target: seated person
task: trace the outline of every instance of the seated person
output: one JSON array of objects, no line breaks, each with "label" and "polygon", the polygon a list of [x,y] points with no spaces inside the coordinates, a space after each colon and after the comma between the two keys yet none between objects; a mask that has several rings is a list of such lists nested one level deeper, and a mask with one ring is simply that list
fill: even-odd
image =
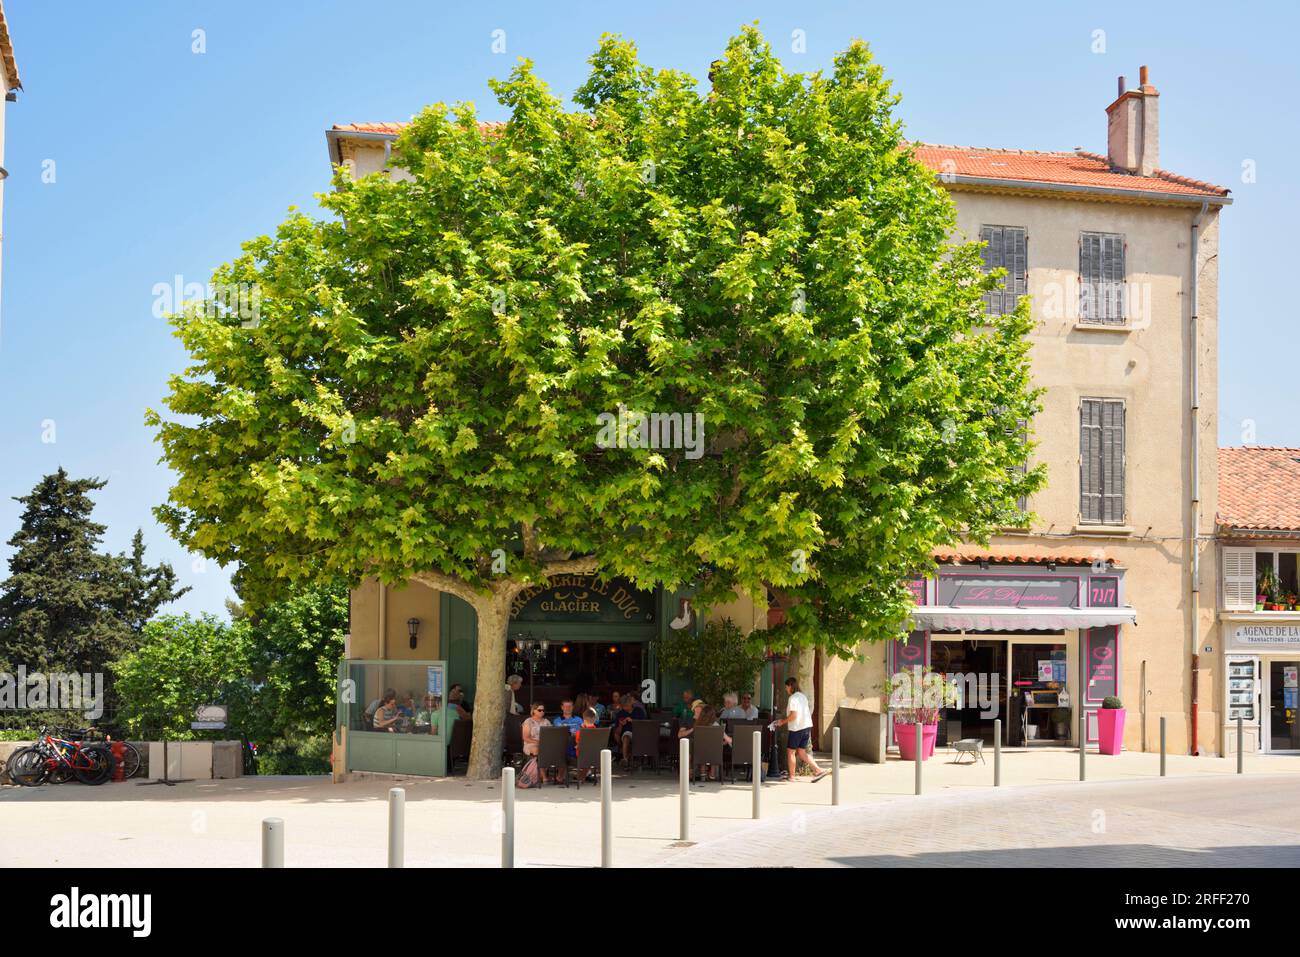
[{"label": "seated person", "polygon": [[400,717],[396,704],[396,696],[393,692],[389,691],[384,695],[372,717],[372,726],[374,731],[383,731],[394,732]]},{"label": "seated person", "polygon": [[705,702],[700,699],[695,699],[691,704],[690,708],[680,717],[680,722],[678,732],[678,738],[688,737],[691,729],[696,722],[701,711],[705,706]]},{"label": "seated person", "polygon": [[[583,719],[575,713],[575,702],[566,698],[561,703],[562,715],[553,721],[554,725],[568,728],[572,736],[576,736],[577,730],[583,725]],[[576,757],[576,737],[571,737],[568,751],[569,757]]]},{"label": "seated person", "polygon": [[464,689],[460,683],[452,685],[449,690],[447,707],[449,714],[453,714],[457,720],[471,717],[470,707],[464,702]]},{"label": "seated person", "polygon": [[[370,702],[365,711],[366,719],[372,719],[376,712],[379,710],[382,703],[391,696],[392,699],[396,700],[396,692],[393,688],[385,689],[380,696]],[[369,723],[373,726],[373,720]]]},{"label": "seated person", "polygon": [[752,694],[746,693],[739,695],[739,705],[737,693],[729,692],[724,697],[724,708],[719,718],[724,721],[738,720],[753,721],[758,719],[759,715],[758,709],[752,705]]},{"label": "seated person", "polygon": [[682,692],[682,700],[672,708],[672,713],[679,721],[683,723],[693,718],[693,713],[697,700],[693,694],[693,690],[688,688]]},{"label": "seated person", "polygon": [[441,708],[441,703],[438,697],[427,693],[422,697],[421,706],[416,710],[415,722],[418,731],[434,735],[438,734],[438,725]]},{"label": "seated person", "polygon": [[[545,717],[544,705],[539,702],[533,702],[530,711],[529,717],[524,720],[521,727],[524,755],[531,757],[538,757],[540,748],[540,731],[542,727],[551,726],[551,722]],[[556,783],[560,783],[560,776],[566,772],[564,768],[556,768],[554,776]],[[546,780],[547,770],[539,767],[538,770],[544,782]]]},{"label": "seated person", "polygon": [[615,713],[613,734],[621,744],[624,769],[630,766],[630,753],[632,738],[632,731],[629,723],[633,720],[644,720],[648,717],[645,711],[630,692],[621,697],[620,709]]},{"label": "seated person", "polygon": [[[697,701],[696,704],[700,706],[696,711],[692,727],[688,729],[683,729],[680,733],[682,737],[690,736],[696,728],[718,726],[718,715],[714,708]],[[724,732],[722,738],[724,747],[732,745],[732,738]],[[711,768],[710,773],[710,779],[714,780],[716,774],[720,774],[722,768]]]},{"label": "seated person", "polygon": [[414,696],[412,692],[408,692],[406,696],[398,704],[398,712],[403,717],[414,719],[415,713]]},{"label": "seated person", "polygon": [[[575,750],[576,757],[576,747],[580,742],[584,729],[597,729],[597,713],[593,708],[589,707],[583,711],[581,722],[581,726],[573,731]],[[586,780],[590,781],[594,779],[594,769],[588,767],[586,776]]]}]

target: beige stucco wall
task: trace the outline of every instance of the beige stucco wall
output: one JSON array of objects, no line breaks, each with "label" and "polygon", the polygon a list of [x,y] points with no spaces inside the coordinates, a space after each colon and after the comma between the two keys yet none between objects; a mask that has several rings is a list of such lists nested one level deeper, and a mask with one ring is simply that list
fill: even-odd
[{"label": "beige stucco wall", "polygon": [[[1141,205],[957,190],[959,237],[978,239],[981,225],[1021,226],[1027,229],[1029,290],[1036,327],[1031,334],[1033,381],[1045,389],[1042,411],[1033,424],[1037,446],[1032,460],[1047,464],[1048,484],[1029,504],[1038,517],[1030,531],[997,536],[991,544],[1040,553],[1098,549],[1125,568],[1126,599],[1137,611],[1138,625],[1120,630],[1120,693],[1127,709],[1125,747],[1158,746],[1159,717],[1168,718],[1169,750],[1178,754],[1190,748],[1191,654],[1200,652],[1199,739],[1202,750],[1218,751],[1219,669],[1217,647],[1218,564],[1210,541],[1217,502],[1217,211],[1211,206],[1201,227],[1198,351],[1200,411],[1195,435],[1190,412],[1191,340],[1190,330],[1191,224],[1199,207]],[[1123,398],[1126,405],[1126,520],[1124,526],[1103,530],[1079,525],[1079,402],[1084,397]],[[1124,234],[1128,280],[1137,286],[1140,315],[1122,331],[1081,327],[1075,318],[1079,284],[1079,235],[1083,230]],[[866,648],[866,662],[829,662],[824,669],[824,700],[817,709],[824,731],[833,722],[834,696],[853,706],[878,710],[884,648]],[[1191,463],[1193,441],[1200,443],[1200,596],[1195,642],[1192,637],[1190,589]],[[1067,632],[1073,692],[1078,633]]]},{"label": "beige stucco wall", "polygon": [[[395,660],[423,660],[440,658],[440,604],[439,593],[423,585],[413,584],[403,587],[382,586],[376,579],[367,579],[350,593],[350,629],[346,657],[354,659],[379,658]],[[412,616],[420,620],[416,649],[411,649],[407,622]]]}]

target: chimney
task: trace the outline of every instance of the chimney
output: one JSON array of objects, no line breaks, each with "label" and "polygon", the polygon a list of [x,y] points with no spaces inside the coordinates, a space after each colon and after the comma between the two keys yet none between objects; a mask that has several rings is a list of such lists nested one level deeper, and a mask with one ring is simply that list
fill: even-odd
[{"label": "chimney", "polygon": [[1147,176],[1151,175],[1159,166],[1158,133],[1158,91],[1149,83],[1148,67],[1144,65],[1140,68],[1139,88],[1128,90],[1125,77],[1118,77],[1118,98],[1107,108],[1108,122],[1108,160],[1112,168]]}]

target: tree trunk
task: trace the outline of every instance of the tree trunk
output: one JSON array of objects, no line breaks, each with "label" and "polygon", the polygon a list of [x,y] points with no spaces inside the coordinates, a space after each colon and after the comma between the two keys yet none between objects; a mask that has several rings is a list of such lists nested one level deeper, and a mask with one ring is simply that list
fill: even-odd
[{"label": "tree trunk", "polygon": [[483,597],[474,605],[478,618],[478,652],[473,717],[474,722],[467,777],[478,780],[492,780],[500,776],[503,733],[506,708],[505,683],[505,660],[511,598],[506,591]]}]

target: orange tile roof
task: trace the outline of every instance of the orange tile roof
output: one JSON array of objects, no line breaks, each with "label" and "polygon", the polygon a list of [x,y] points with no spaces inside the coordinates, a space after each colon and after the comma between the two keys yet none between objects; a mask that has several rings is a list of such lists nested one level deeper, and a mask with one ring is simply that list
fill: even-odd
[{"label": "orange tile roof", "polygon": [[[1230,191],[1223,187],[1160,170],[1148,177],[1111,169],[1105,157],[1080,150],[1069,152],[1045,152],[911,143],[919,161],[937,173],[969,178],[997,182],[988,184],[1025,188],[1079,187],[1103,193],[1107,191],[1147,193],[1170,199],[1211,197],[1225,199]],[[408,123],[377,122],[334,125],[334,132],[345,134],[349,132],[397,136]],[[504,123],[479,123],[480,131],[500,129]]]},{"label": "orange tile roof", "polygon": [[1230,447],[1218,449],[1219,493],[1218,524],[1224,527],[1261,530],[1300,531],[1300,448],[1266,447]]},{"label": "orange tile roof", "polygon": [[16,89],[23,89],[18,73],[10,34],[2,3],[0,3],[0,58],[3,62],[8,82],[8,87],[4,92]]},{"label": "orange tile roof", "polygon": [[918,142],[913,144],[917,159],[937,173],[978,179],[1004,181],[1010,184],[1080,187],[1099,190],[1139,191],[1179,197],[1227,197],[1229,189],[1161,170],[1146,176],[1113,170],[1104,156],[1080,150],[1065,152],[1043,152],[927,144]]},{"label": "orange tile roof", "polygon": [[932,555],[940,564],[966,564],[983,562],[1009,564],[1042,564],[1054,563],[1061,565],[1077,566],[1090,565],[1100,560],[1116,565],[1120,564],[1113,556],[1101,550],[1084,546],[1079,546],[1055,552],[1034,552],[1022,550],[991,548],[982,549],[964,545],[954,548],[933,550]]}]

